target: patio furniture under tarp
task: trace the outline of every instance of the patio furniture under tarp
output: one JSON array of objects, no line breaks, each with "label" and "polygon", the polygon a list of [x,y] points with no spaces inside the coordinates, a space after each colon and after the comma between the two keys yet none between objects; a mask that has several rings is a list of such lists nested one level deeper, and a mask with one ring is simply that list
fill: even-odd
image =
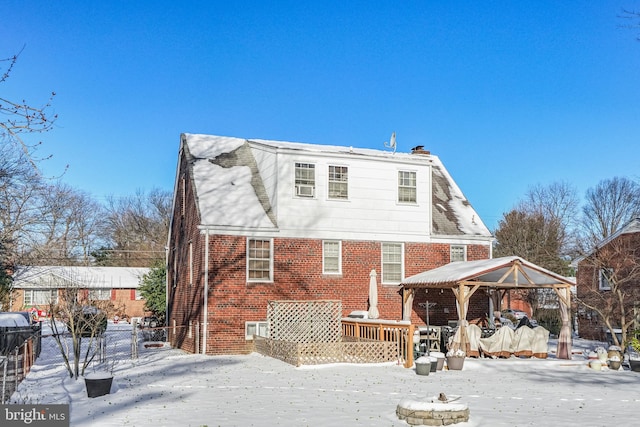
[{"label": "patio furniture under tarp", "polygon": [[455,296],[457,305],[459,326],[457,339],[453,342],[453,349],[461,349],[469,353],[470,347],[466,321],[468,303],[472,295],[481,287],[492,289],[529,289],[542,288],[553,289],[557,294],[563,322],[558,344],[558,358],[571,359],[571,333],[568,308],[571,304],[570,297],[570,287],[574,284],[566,278],[527,261],[517,256],[511,256],[486,260],[453,262],[438,268],[420,273],[405,279],[402,283],[403,289],[403,301],[405,308],[413,298],[416,289],[451,289]]},{"label": "patio furniture under tarp", "polygon": [[509,327],[500,327],[492,336],[485,338],[480,338],[479,343],[480,348],[485,355],[493,357],[503,357],[507,358],[511,356],[512,352],[512,344],[514,337],[514,331]]},{"label": "patio furniture under tarp", "polygon": [[478,325],[474,324],[469,324],[467,328],[467,334],[469,341],[469,350],[466,356],[472,357],[476,357],[480,356],[480,348],[479,344],[482,333],[482,329]]}]

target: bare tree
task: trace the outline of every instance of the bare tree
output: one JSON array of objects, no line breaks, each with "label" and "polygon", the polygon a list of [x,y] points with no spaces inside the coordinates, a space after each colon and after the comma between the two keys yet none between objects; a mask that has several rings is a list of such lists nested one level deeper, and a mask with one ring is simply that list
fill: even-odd
[{"label": "bare tree", "polygon": [[6,146],[0,146],[0,170],[5,172],[0,174],[0,238],[5,252],[2,264],[9,266],[14,266],[22,262],[29,257],[31,245],[26,242],[34,241],[37,225],[40,219],[37,207],[42,181],[38,174],[24,161],[24,154],[16,151]]},{"label": "bare tree", "polygon": [[90,261],[90,249],[99,242],[98,232],[102,218],[103,208],[85,193],[75,189],[66,184],[58,182],[45,187],[42,196],[42,202],[40,206],[42,223],[42,241],[39,247],[39,258],[45,262],[52,262],[57,265],[74,265],[79,264],[88,265]]},{"label": "bare tree", "polygon": [[[568,262],[561,257],[560,250],[562,242],[563,229],[559,219],[554,216],[547,218],[540,212],[528,212],[521,210],[515,209],[503,215],[503,219],[499,221],[495,235],[497,242],[493,252],[496,257],[507,256],[519,256],[529,261],[560,274],[566,274],[568,270]],[[520,298],[528,302],[532,308],[535,316],[541,301],[540,294],[536,288],[517,292]]]},{"label": "bare tree", "polygon": [[[41,142],[33,143],[27,142],[22,136],[29,134],[48,132],[57,118],[56,114],[50,114],[49,110],[55,93],[52,92],[46,103],[36,108],[23,100],[19,102],[0,97],[0,132],[0,144],[5,145],[11,145],[22,151],[25,160],[30,163],[33,168],[37,170],[36,162],[42,159],[35,156],[35,151]],[[9,78],[18,60],[20,53],[7,58],[0,60],[0,83],[5,83]]]},{"label": "bare tree", "polygon": [[106,252],[110,253],[103,262],[125,266],[149,266],[155,260],[164,258],[164,249],[167,240],[171,205],[171,194],[166,191],[154,189],[147,194],[139,190],[135,195],[117,199],[113,197],[108,199],[105,221],[103,232],[103,238],[110,244]]},{"label": "bare tree", "polygon": [[519,204],[519,208],[525,212],[541,214],[546,222],[556,224],[558,228],[558,237],[560,244],[560,254],[564,255],[572,251],[571,247],[577,224],[579,209],[579,200],[576,188],[565,182],[554,182],[546,186],[540,185],[531,186],[528,190],[523,201]]},{"label": "bare tree", "polygon": [[90,288],[92,284],[90,280],[84,277],[72,276],[63,279],[53,276],[49,285],[51,289],[58,289],[58,295],[56,300],[52,300],[49,307],[50,322],[54,338],[59,349],[70,377],[76,379],[84,374],[86,369],[95,359],[99,354],[99,349],[104,343],[103,335],[107,327],[107,319],[119,309],[111,301],[95,300],[91,298]]},{"label": "bare tree", "polygon": [[613,234],[623,225],[640,214],[640,185],[624,177],[614,177],[614,178],[601,181],[593,188],[588,189],[586,193],[586,200],[583,210],[582,230],[584,237],[583,248],[589,248]]},{"label": "bare tree", "polygon": [[[578,283],[577,302],[583,308],[596,312],[610,332],[615,343],[619,345],[626,343],[631,331],[638,320],[637,313],[640,302],[640,240],[634,234],[620,235],[615,239],[594,250],[581,264],[578,274]],[[618,339],[615,328],[620,328],[622,332],[622,343]]]}]

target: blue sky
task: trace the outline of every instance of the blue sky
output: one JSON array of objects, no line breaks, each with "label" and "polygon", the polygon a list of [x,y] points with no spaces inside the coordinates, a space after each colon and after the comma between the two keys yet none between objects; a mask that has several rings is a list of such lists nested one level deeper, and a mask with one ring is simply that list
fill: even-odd
[{"label": "blue sky", "polygon": [[60,116],[53,131],[39,137],[45,143],[40,153],[54,155],[42,168],[50,176],[69,168],[62,180],[101,199],[109,195],[120,196],[154,188],[173,189],[180,133],[185,132],[385,149],[383,144],[395,130],[400,152],[420,144],[440,158],[490,229],[533,185],[562,181],[575,185],[580,195],[603,179],[621,176],[639,180],[640,134],[640,30],[623,29],[622,8],[640,10],[640,1],[450,1],[328,1],[318,2],[282,1],[263,2],[203,1],[60,1],[4,0],[0,5],[0,56],[7,57],[25,47],[10,79],[0,86],[0,96],[40,105],[51,91],[57,92],[52,110]]}]

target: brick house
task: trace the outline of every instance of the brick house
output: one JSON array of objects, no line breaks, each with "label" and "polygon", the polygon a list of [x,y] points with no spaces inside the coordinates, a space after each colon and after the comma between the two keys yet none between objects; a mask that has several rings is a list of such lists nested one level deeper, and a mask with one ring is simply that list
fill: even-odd
[{"label": "brick house", "polygon": [[139,317],[145,314],[144,306],[145,302],[138,291],[139,283],[142,276],[149,272],[149,268],[119,267],[50,266],[18,267],[13,276],[11,306],[13,311],[37,310],[44,311],[48,309],[50,302],[57,302],[63,289],[73,288],[78,290],[78,299],[89,301],[109,302],[113,309],[113,313],[109,313],[110,317],[116,314],[120,317]]},{"label": "brick house", "polygon": [[[594,291],[605,297],[612,292],[612,282],[625,287],[625,305],[627,312],[627,319],[633,322],[633,316],[636,316],[635,322],[627,329],[627,333],[640,327],[638,323],[640,312],[640,218],[634,218],[609,237],[597,243],[593,252],[574,261],[573,265],[577,268],[576,276],[577,300],[584,300],[588,298],[590,302],[594,301],[593,295]],[[609,330],[598,313],[583,306],[578,306],[578,332],[582,338],[607,341]],[[606,306],[612,314],[612,319],[616,320],[620,319],[617,298],[611,298],[614,303]],[[615,323],[614,327],[617,334],[622,325]],[[602,304],[608,304],[603,300]]]},{"label": "brick house", "polygon": [[[493,237],[437,157],[417,146],[411,154],[349,147],[318,145],[190,134],[182,134],[181,138],[168,246],[167,275],[167,318],[170,342],[187,351],[214,354],[248,353],[253,350],[252,335],[265,333],[268,300],[341,300],[344,316],[355,310],[368,310],[369,271],[377,271],[379,318],[397,320],[409,318],[416,323],[424,322],[425,293],[415,297],[412,313],[404,313],[400,282],[405,277],[458,260],[490,259]],[[430,301],[440,300],[440,308],[432,320],[444,324],[456,318],[455,299],[449,294],[430,297]],[[479,296],[470,312],[487,313],[487,299]]]}]

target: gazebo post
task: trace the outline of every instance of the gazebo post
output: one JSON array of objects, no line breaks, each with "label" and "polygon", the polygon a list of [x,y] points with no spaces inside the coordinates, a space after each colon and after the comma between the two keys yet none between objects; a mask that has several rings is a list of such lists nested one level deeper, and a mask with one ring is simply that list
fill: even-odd
[{"label": "gazebo post", "polygon": [[554,288],[559,298],[559,306],[562,324],[558,339],[557,352],[557,359],[566,359],[570,360],[572,357],[572,341],[571,336],[570,315],[571,299],[570,290],[567,286],[563,288]]}]

